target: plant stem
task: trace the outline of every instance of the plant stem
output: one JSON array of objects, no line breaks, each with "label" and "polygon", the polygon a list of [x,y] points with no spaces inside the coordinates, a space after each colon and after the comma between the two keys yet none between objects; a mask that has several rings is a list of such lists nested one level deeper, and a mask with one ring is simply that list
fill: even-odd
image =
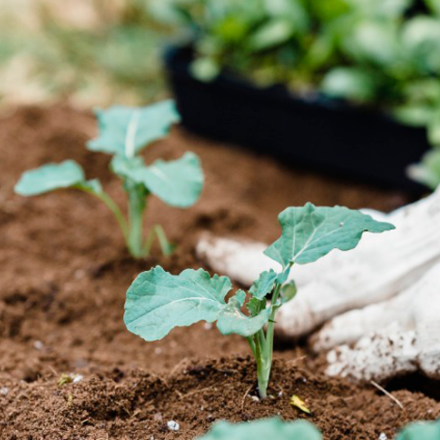
[{"label": "plant stem", "polygon": [[259,394],[261,399],[267,398],[267,389],[270,377],[273,357],[273,343],[274,335],[275,317],[277,308],[276,304],[281,290],[281,284],[277,283],[272,297],[271,306],[271,310],[266,335],[262,329],[254,335],[247,339],[254,355],[257,365],[257,373]]},{"label": "plant stem", "polygon": [[99,192],[96,192],[86,187],[81,186],[77,186],[76,188],[83,191],[96,197],[104,203],[114,215],[118,223],[123,234],[125,240],[127,240],[128,235],[128,231],[129,231],[127,222],[124,216],[118,206],[113,200],[107,193],[103,191]]},{"label": "plant stem", "polygon": [[129,228],[127,239],[127,246],[133,257],[138,258],[144,257],[146,254],[143,244],[143,216],[146,206],[146,196],[148,195],[143,185],[127,180],[125,184],[128,195]]},{"label": "plant stem", "polygon": [[145,242],[144,247],[144,251],[147,256],[150,252],[155,239],[157,237],[162,252],[164,256],[168,256],[172,253],[174,246],[170,244],[163,229],[160,225],[154,225],[150,231]]}]

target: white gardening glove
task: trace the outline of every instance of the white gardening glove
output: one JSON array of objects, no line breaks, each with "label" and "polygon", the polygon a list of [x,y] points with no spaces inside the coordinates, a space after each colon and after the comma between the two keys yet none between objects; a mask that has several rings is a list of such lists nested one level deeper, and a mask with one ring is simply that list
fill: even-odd
[{"label": "white gardening glove", "polygon": [[[347,253],[336,250],[317,262],[304,266],[294,266],[290,276],[295,279],[298,289],[296,298],[279,310],[277,317],[278,330],[286,336],[295,337],[307,334],[323,323],[333,318],[313,339],[315,349],[328,349],[340,344],[358,342],[368,346],[373,352],[373,342],[367,342],[365,338],[374,330],[380,330],[381,340],[408,330],[418,342],[408,346],[403,340],[405,354],[398,355],[402,362],[405,356],[410,357],[404,368],[399,365],[392,366],[385,371],[375,365],[375,358],[369,357],[371,366],[361,372],[356,369],[356,358],[360,359],[359,353],[365,353],[368,348],[364,345],[350,350],[347,346],[329,353],[329,373],[349,375],[360,378],[373,378],[380,379],[403,371],[420,366],[430,375],[436,375],[437,366],[427,370],[421,354],[427,359],[429,349],[420,348],[421,341],[427,337],[417,335],[424,327],[420,303],[410,299],[415,288],[418,296],[426,295],[435,299],[434,285],[429,292],[420,292],[424,276],[433,277],[429,269],[436,270],[436,263],[440,261],[440,190],[425,199],[400,209],[388,215],[370,212],[376,219],[394,223],[396,229],[385,234],[365,234],[357,248]],[[275,263],[261,253],[267,246],[263,244],[239,242],[227,239],[205,238],[201,239],[197,249],[200,256],[206,260],[215,271],[226,274],[245,285],[250,285],[261,271],[277,267]],[[371,304],[377,304],[375,311],[362,310],[338,317],[345,312],[365,307]],[[372,323],[372,318],[379,309],[383,311],[378,321]],[[401,304],[401,309],[412,308],[407,313],[394,311]],[[398,352],[393,348],[387,362]]]}]

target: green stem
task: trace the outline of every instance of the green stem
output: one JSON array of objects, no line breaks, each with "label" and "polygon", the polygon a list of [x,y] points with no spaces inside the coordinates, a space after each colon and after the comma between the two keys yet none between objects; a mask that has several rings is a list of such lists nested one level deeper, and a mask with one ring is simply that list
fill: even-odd
[{"label": "green stem", "polygon": [[147,194],[143,184],[137,184],[127,179],[126,184],[126,190],[128,194],[129,229],[127,239],[127,246],[131,254],[136,258],[140,258],[146,256],[146,253],[143,244],[143,216],[146,206],[146,198]]},{"label": "green stem", "polygon": [[271,307],[271,311],[267,328],[266,336],[262,328],[256,335],[261,349],[257,359],[257,367],[258,385],[260,397],[263,399],[267,397],[267,389],[270,377],[273,357],[273,344],[274,334],[275,316],[277,308],[276,303],[280,294],[281,284],[277,284],[272,298]]},{"label": "green stem", "polygon": [[144,251],[147,256],[150,252],[155,239],[157,237],[163,255],[168,256],[173,252],[174,246],[169,242],[163,229],[160,225],[154,225],[150,231],[145,242],[144,247]]},{"label": "green stem", "polygon": [[86,187],[81,186],[77,186],[76,188],[83,191],[96,197],[104,203],[114,215],[118,223],[123,234],[125,240],[127,240],[128,235],[128,231],[129,231],[127,222],[124,216],[118,206],[108,194],[103,191],[96,192]]}]

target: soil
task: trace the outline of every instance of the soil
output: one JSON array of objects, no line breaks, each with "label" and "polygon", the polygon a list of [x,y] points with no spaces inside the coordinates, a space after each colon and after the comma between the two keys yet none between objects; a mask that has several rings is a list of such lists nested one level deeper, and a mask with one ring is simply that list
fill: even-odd
[{"label": "soil", "polygon": [[[158,263],[176,274],[185,268],[204,266],[193,252],[198,236],[206,230],[216,234],[237,236],[270,242],[280,234],[276,215],[285,207],[310,201],[322,205],[342,204],[353,208],[366,207],[390,210],[409,201],[404,194],[381,190],[288,168],[266,157],[258,157],[244,150],[205,142],[177,128],[169,138],[150,147],[145,154],[149,161],[157,157],[176,158],[191,149],[201,157],[206,175],[206,185],[200,203],[186,211],[167,207],[154,198],[150,202],[147,224],[160,223],[179,248],[171,258],[162,258],[157,248],[150,259],[135,262],[128,256],[116,223],[105,207],[84,193],[64,191],[33,198],[23,198],[13,194],[13,185],[24,170],[52,161],[75,159],[84,167],[89,178],[99,177],[110,194],[123,206],[124,196],[118,181],[108,170],[109,156],[86,151],[83,144],[95,134],[95,122],[91,115],[60,105],[49,108],[22,108],[0,118],[0,438],[9,440],[70,439],[191,439],[207,431],[212,423],[220,419],[240,421],[275,415],[288,419],[307,418],[321,429],[326,439],[377,439],[382,432],[390,438],[405,424],[412,420],[437,418],[440,414],[440,402],[402,383],[391,393],[404,405],[402,409],[374,387],[326,377],[322,372],[322,358],[316,359],[292,341],[278,346],[270,390],[271,398],[261,401],[256,398],[255,370],[246,342],[236,336],[221,336],[215,328],[205,324],[175,330],[163,341],[148,343],[126,331],[122,320],[125,291],[138,273]],[[292,393],[300,396],[313,412],[310,416],[288,404]],[[168,431],[167,424],[172,419],[181,425],[178,431]],[[69,382],[63,374],[81,374],[75,382]]]}]

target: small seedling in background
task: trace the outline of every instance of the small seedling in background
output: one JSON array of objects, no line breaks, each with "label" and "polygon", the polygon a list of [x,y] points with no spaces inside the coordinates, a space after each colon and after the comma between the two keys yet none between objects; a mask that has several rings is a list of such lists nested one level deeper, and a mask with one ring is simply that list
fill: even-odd
[{"label": "small seedling in background", "polygon": [[223,421],[216,423],[212,429],[206,434],[198,438],[198,440],[241,440],[245,439],[262,440],[272,439],[277,440],[322,440],[320,432],[313,425],[306,421],[285,422],[277,418],[265,419],[242,423],[234,424]]},{"label": "small seedling in background", "polygon": [[[246,302],[247,295],[243,290],[239,290],[226,302],[225,297],[233,289],[229,277],[215,275],[211,277],[207,271],[188,269],[177,275],[171,275],[158,266],[139,275],[128,290],[126,299],[124,320],[128,330],[148,341],[160,340],[176,326],[187,326],[199,321],[204,320],[210,323],[216,321],[220,332],[226,335],[233,333],[246,337],[256,361],[259,393],[261,398],[266,398],[272,363],[275,319],[277,310],[295,297],[296,289],[294,283],[288,279],[291,268],[295,263],[301,265],[314,262],[327,254],[333,249],[339,249],[345,251],[355,248],[365,231],[377,233],[393,229],[394,225],[376,221],[361,212],[343,207],[317,207],[309,203],[302,207],[289,207],[278,216],[282,229],[282,236],[265,250],[265,254],[280,264],[282,268],[277,272],[273,270],[262,272],[248,292],[250,299]],[[244,314],[241,310],[245,303],[248,313]]]},{"label": "small seedling in background", "polygon": [[416,422],[409,425],[397,436],[396,440],[436,440],[440,439],[440,420],[433,422]]},{"label": "small seedling in background", "polygon": [[164,101],[144,108],[134,108],[115,106],[107,110],[98,110],[96,114],[99,124],[99,137],[87,143],[87,148],[92,151],[99,151],[113,155],[110,168],[122,181],[128,200],[128,220],[118,206],[103,189],[98,179],[86,180],[83,169],[75,161],[67,160],[59,164],[48,164],[36,169],[25,171],[14,188],[17,193],[24,196],[33,196],[64,188],[81,190],[95,196],[106,204],[115,217],[122,231],[128,250],[134,258],[141,258],[149,255],[153,243],[156,237],[164,255],[171,254],[172,248],[161,226],[156,224],[145,238],[143,225],[148,196],[152,194],[171,206],[182,208],[191,207],[198,199],[202,190],[204,178],[199,159],[195,154],[188,152],[182,158],[172,161],[157,160],[152,165],[146,165],[142,157],[138,155],[144,148],[153,142],[166,136],[173,124],[180,120],[173,101]]}]

